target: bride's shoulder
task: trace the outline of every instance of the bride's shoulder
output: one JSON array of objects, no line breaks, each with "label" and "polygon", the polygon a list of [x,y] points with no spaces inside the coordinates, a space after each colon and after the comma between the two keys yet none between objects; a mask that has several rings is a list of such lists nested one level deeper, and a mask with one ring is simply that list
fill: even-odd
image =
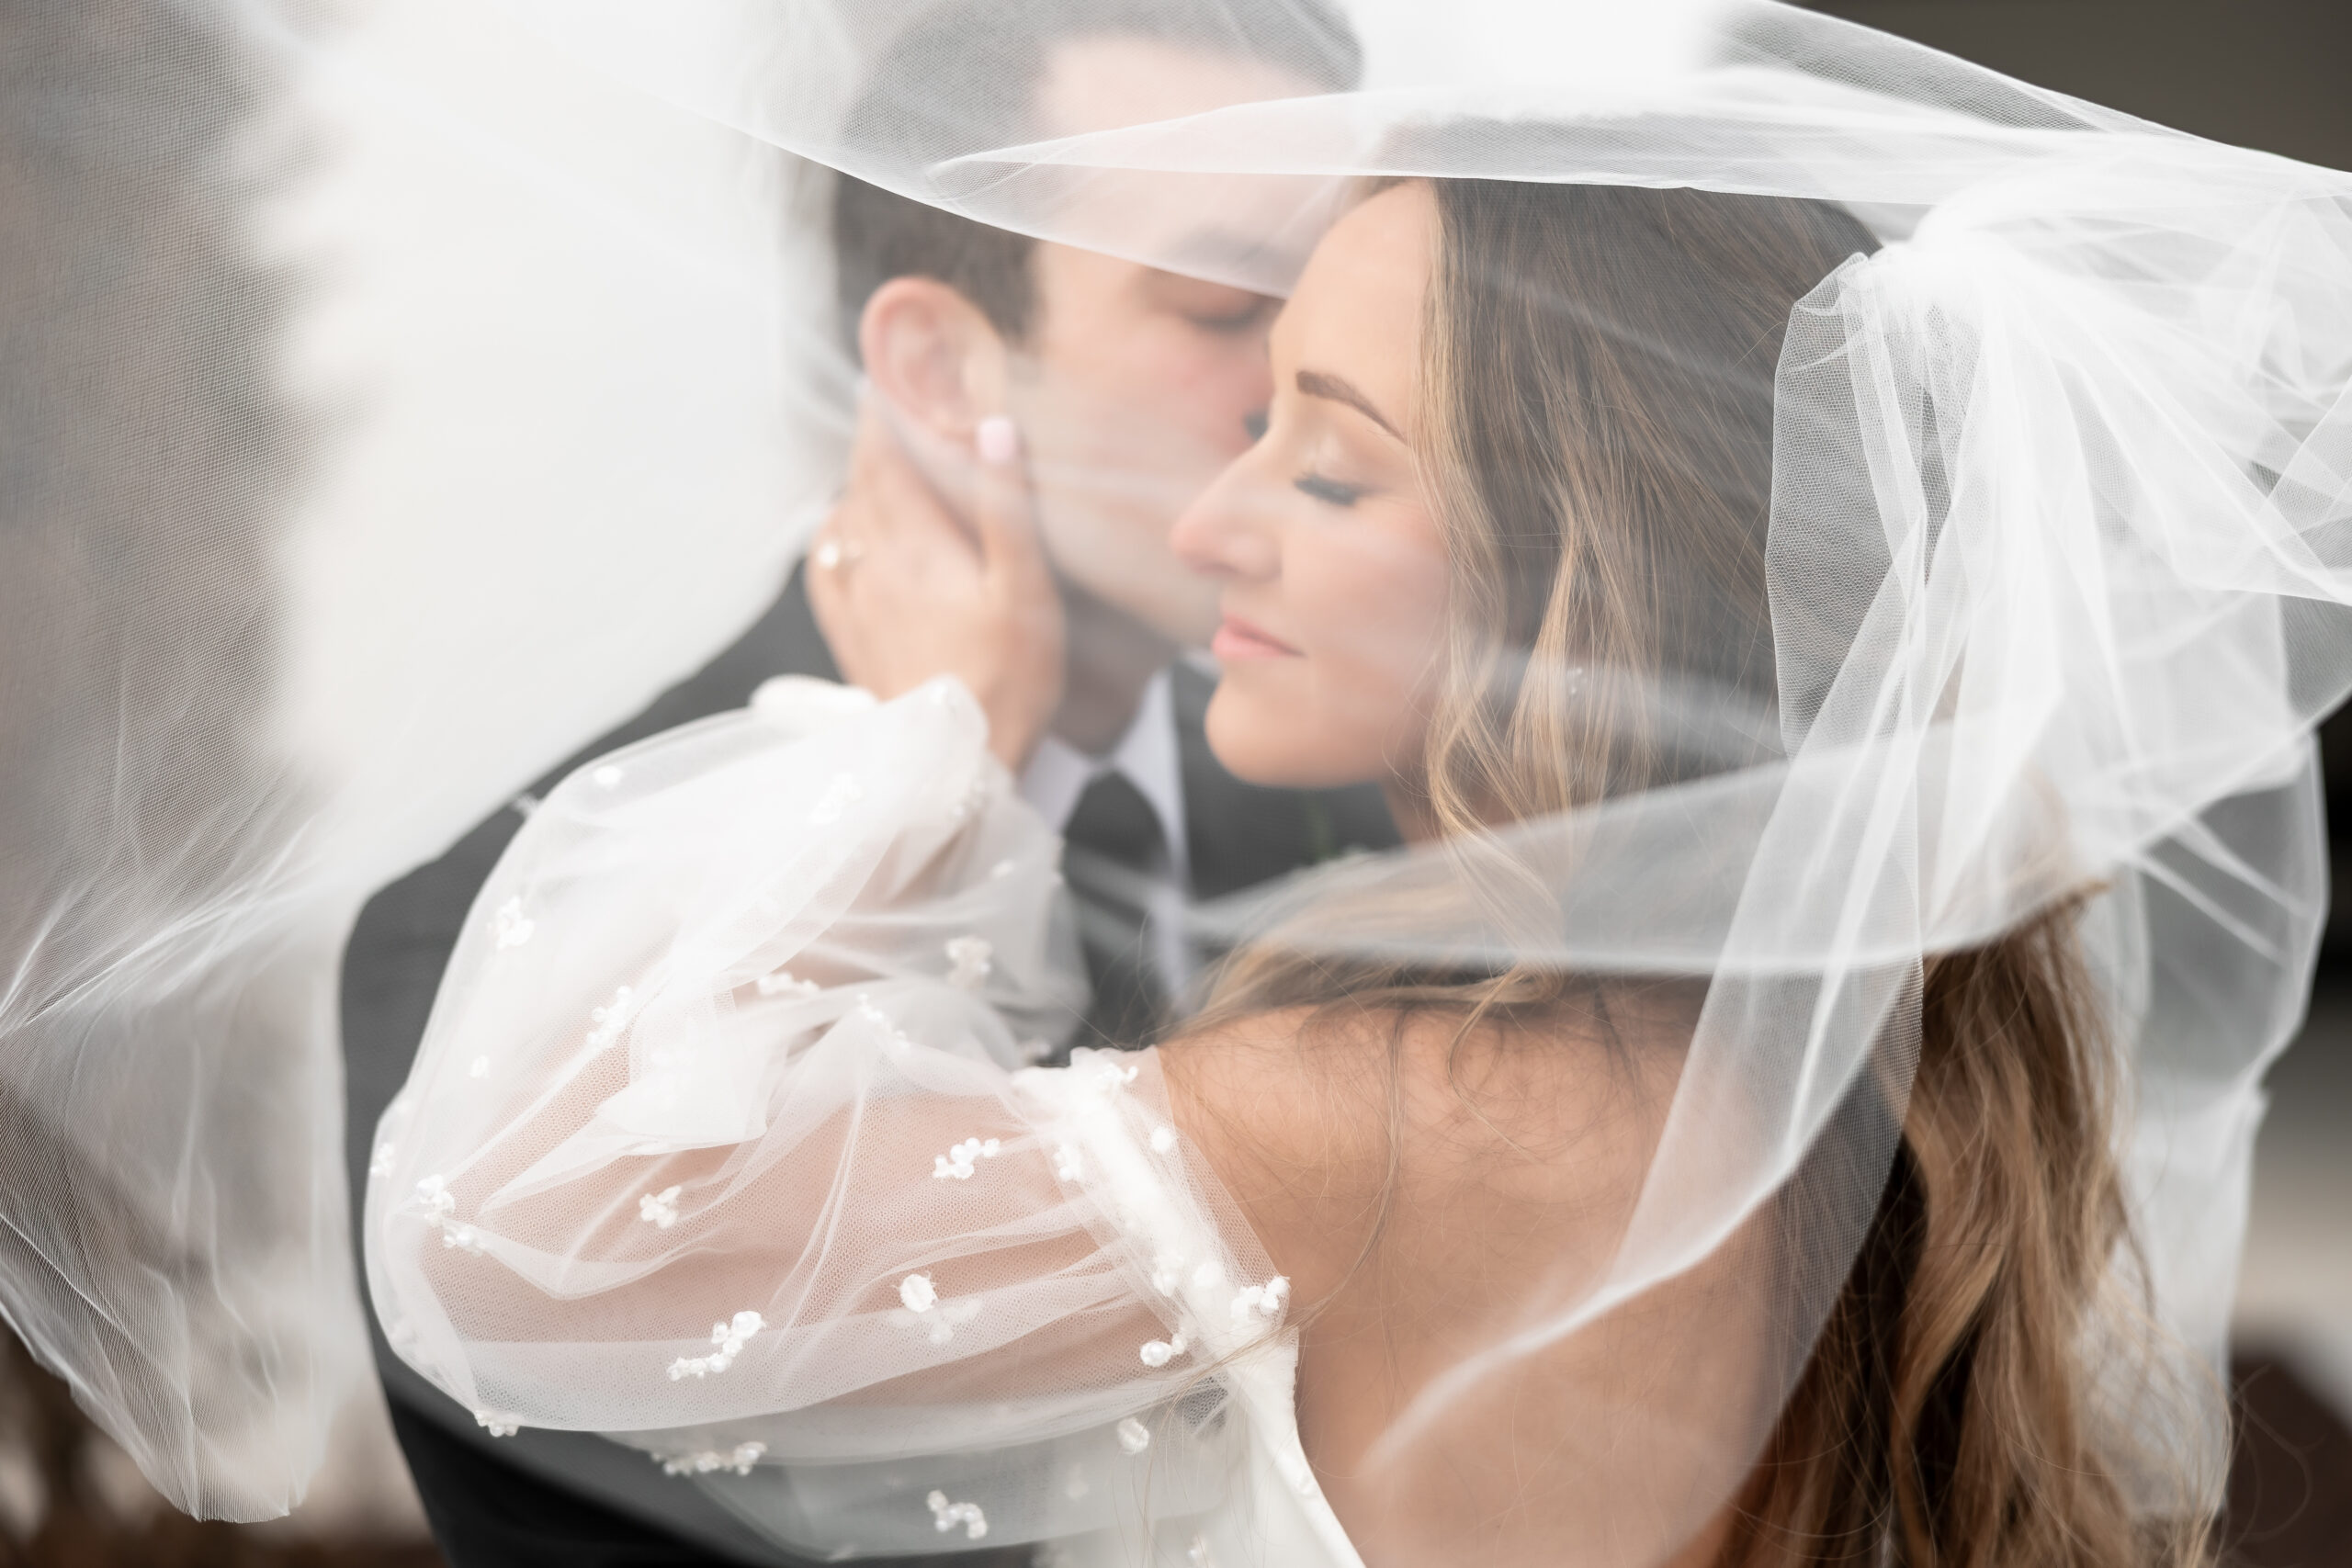
[{"label": "bride's shoulder", "polygon": [[1611,1005],[1563,1004],[1473,1021],[1465,1008],[1376,1006],[1272,1010],[1224,1021],[1163,1046],[1160,1054],[1177,1115],[1278,1262],[1295,1276],[1306,1300],[1318,1275],[1334,1286],[1374,1244],[1389,1255],[1447,1251],[1459,1241],[1458,1216],[1477,1213],[1481,1230],[1514,1213],[1521,1222],[1608,1212],[1631,1200],[1665,1119],[1689,1032],[1679,1008],[1620,998]]}]

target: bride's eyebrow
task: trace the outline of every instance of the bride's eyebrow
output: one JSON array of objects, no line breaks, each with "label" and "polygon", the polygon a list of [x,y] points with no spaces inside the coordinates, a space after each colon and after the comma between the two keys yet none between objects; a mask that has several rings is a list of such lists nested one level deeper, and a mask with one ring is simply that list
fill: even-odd
[{"label": "bride's eyebrow", "polygon": [[1405,438],[1379,411],[1365,393],[1343,378],[1329,373],[1302,369],[1296,373],[1295,384],[1302,394],[1338,401],[1356,409],[1401,443]]}]

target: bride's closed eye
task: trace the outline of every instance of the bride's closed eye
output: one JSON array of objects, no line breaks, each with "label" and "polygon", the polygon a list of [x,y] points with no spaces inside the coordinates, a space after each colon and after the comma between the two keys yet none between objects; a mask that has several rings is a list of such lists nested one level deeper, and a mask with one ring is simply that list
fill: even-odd
[{"label": "bride's closed eye", "polygon": [[1334,506],[1346,507],[1353,505],[1364,493],[1363,489],[1310,472],[1300,476],[1293,481],[1295,489],[1311,498]]}]

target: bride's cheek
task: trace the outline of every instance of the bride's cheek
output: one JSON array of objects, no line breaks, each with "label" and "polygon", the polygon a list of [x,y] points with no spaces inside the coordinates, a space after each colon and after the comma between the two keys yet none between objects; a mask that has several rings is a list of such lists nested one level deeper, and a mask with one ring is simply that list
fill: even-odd
[{"label": "bride's cheek", "polygon": [[1429,665],[1442,648],[1448,599],[1446,561],[1431,524],[1417,514],[1398,519],[1396,529],[1382,540],[1382,548],[1368,554],[1365,576],[1357,592],[1357,602],[1372,612],[1364,617],[1377,632],[1374,651],[1400,702],[1418,687]]}]

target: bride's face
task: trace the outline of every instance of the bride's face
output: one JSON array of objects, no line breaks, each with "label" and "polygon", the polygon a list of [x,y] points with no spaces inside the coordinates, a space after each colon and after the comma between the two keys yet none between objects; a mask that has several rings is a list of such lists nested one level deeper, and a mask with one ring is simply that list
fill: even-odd
[{"label": "bride's face", "polygon": [[1223,621],[1212,645],[1225,673],[1206,716],[1207,739],[1236,775],[1259,784],[1306,788],[1387,779],[1415,768],[1423,738],[1426,703],[1448,596],[1444,556],[1431,510],[1422,493],[1414,447],[1419,339],[1437,235],[1436,205],[1424,183],[1396,186],[1360,205],[1336,225],[1316,251],[1272,333],[1273,393],[1265,434],[1179,518],[1171,538],[1179,557],[1220,583]]}]

